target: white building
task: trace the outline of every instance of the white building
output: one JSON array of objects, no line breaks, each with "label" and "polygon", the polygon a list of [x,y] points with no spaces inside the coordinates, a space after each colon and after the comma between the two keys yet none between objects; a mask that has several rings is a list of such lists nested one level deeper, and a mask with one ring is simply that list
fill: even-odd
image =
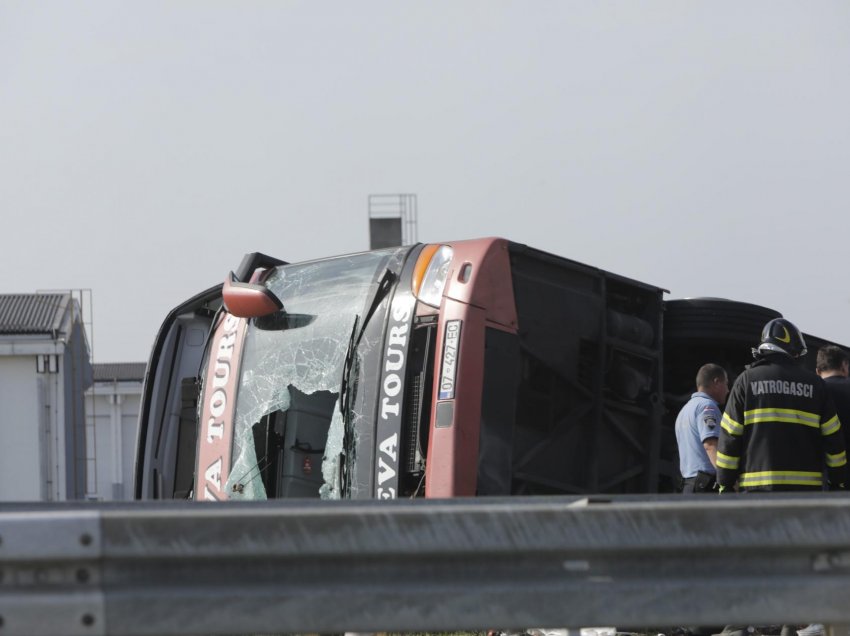
[{"label": "white building", "polygon": [[138,421],[143,381],[146,363],[107,363],[94,365],[94,383],[86,393],[88,461],[88,498],[104,500],[125,500],[133,498],[133,479]]},{"label": "white building", "polygon": [[93,383],[89,349],[78,301],[69,293],[42,293],[38,294],[0,294],[0,431],[0,501],[55,501],[85,498],[86,493],[86,429],[83,392]]}]

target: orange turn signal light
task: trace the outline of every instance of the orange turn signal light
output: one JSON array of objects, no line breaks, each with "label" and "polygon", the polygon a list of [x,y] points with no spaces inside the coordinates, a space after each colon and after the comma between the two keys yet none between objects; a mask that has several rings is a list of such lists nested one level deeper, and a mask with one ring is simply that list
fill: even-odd
[{"label": "orange turn signal light", "polygon": [[429,244],[424,247],[420,253],[414,268],[413,279],[412,284],[414,295],[418,296],[422,283],[430,262],[433,256],[440,247],[440,244]]}]

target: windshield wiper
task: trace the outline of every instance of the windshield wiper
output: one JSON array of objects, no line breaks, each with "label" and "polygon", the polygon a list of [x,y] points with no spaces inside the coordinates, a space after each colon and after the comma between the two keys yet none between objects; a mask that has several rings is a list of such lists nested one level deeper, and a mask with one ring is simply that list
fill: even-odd
[{"label": "windshield wiper", "polygon": [[360,317],[358,313],[355,317],[343,365],[343,371],[340,386],[340,411],[344,417],[348,404],[348,385],[354,354],[356,347],[355,343],[358,333],[358,328]]},{"label": "windshield wiper", "polygon": [[351,397],[349,387],[354,361],[355,353],[365,332],[366,327],[378,307],[393,287],[397,277],[393,271],[387,268],[378,282],[377,287],[361,322],[360,316],[356,314],[343,365],[343,375],[340,386],[340,410],[343,422],[343,448],[340,454],[339,470],[340,490],[342,497],[346,498],[350,497],[350,476],[354,450],[354,434],[350,427],[349,408]]}]

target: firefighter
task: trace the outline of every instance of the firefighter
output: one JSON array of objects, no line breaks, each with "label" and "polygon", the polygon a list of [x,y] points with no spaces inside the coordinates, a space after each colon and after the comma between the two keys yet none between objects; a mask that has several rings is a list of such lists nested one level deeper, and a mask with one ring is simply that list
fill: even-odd
[{"label": "firefighter", "polygon": [[737,485],[740,491],[824,490],[823,471],[825,465],[830,488],[843,488],[847,463],[843,433],[832,401],[821,378],[799,366],[796,360],[807,353],[802,333],[788,320],[778,318],[768,322],[761,333],[761,345],[753,349],[754,362],[737,378],[729,396],[722,419],[717,455],[717,477],[720,493]]}]

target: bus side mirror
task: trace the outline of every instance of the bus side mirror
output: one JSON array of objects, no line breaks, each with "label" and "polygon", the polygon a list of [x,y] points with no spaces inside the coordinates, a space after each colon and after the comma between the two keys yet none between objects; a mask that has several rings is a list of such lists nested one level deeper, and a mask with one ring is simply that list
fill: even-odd
[{"label": "bus side mirror", "polygon": [[236,278],[235,274],[231,271],[226,278],[222,290],[222,297],[225,308],[230,314],[242,318],[253,318],[267,315],[283,310],[283,304],[275,294],[261,284],[239,282]]}]

